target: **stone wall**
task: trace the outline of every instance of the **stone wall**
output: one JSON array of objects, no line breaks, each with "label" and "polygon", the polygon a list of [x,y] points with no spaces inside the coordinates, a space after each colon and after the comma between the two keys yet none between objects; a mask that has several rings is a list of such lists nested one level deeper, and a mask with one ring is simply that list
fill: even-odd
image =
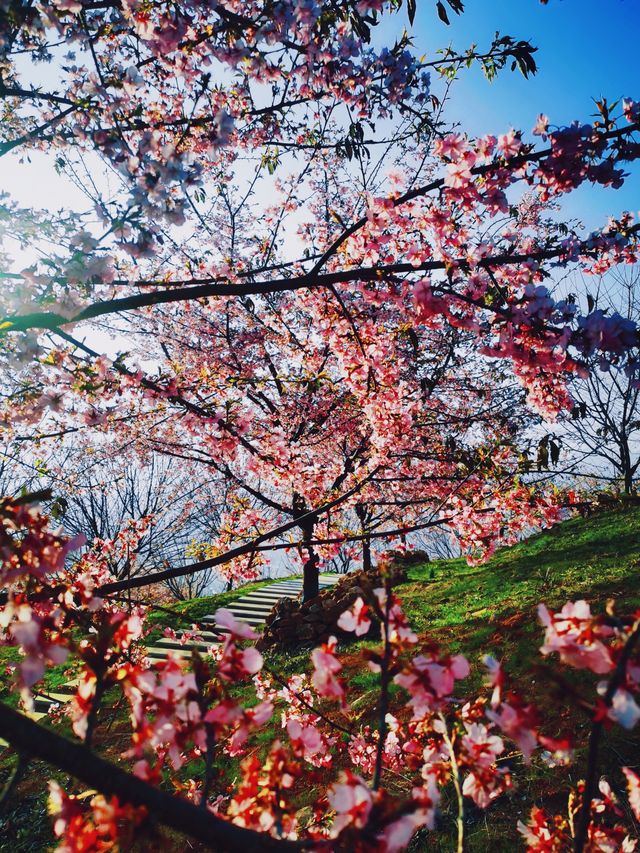
[{"label": "stone wall", "polygon": [[[378,570],[374,569],[368,572],[362,570],[347,574],[335,585],[324,590],[316,597],[304,603],[297,598],[284,598],[279,601],[267,618],[262,637],[258,644],[261,649],[276,647],[285,649],[317,645],[325,641],[332,635],[344,640],[354,640],[354,635],[340,630],[337,626],[337,621],[342,613],[350,607],[359,596],[367,601],[373,589],[382,586],[384,582]],[[391,579],[393,586],[406,580],[406,571],[401,567],[393,565]],[[379,635],[379,627],[376,621],[372,619],[372,626],[366,636],[370,639]]]}]

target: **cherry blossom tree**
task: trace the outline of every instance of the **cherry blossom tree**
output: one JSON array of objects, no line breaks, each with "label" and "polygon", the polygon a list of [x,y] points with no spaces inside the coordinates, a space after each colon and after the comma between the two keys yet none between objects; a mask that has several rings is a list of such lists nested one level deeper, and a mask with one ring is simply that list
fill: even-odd
[{"label": "cherry blossom tree", "polygon": [[[18,274],[7,307],[7,359],[25,365],[8,400],[7,420],[38,424],[39,435],[81,429],[104,431],[115,422],[135,441],[152,439],[165,450],[197,434],[206,456],[231,479],[255,489],[231,462],[258,476],[262,504],[294,521],[309,544],[321,515],[313,503],[337,505],[361,492],[381,450],[394,453],[399,432],[418,420],[419,399],[409,383],[402,343],[428,354],[432,337],[451,327],[471,336],[476,351],[511,362],[533,405],[550,418],[571,404],[563,383],[585,357],[595,354],[634,375],[635,326],[621,318],[580,315],[572,302],[554,299],[542,283],[546,262],[600,266],[633,256],[635,228],[623,218],[587,241],[540,217],[540,205],[586,181],[617,185],[625,178],[619,164],[635,157],[636,105],[628,100],[620,126],[605,101],[596,123],[555,130],[541,117],[534,131],[548,147],[537,150],[515,131],[477,141],[447,131],[430,87],[429,68],[446,76],[477,60],[490,76],[512,60],[526,75],[536,69],[531,46],[504,36],[482,53],[446,53],[431,63],[417,63],[405,38],[390,51],[375,52],[366,43],[383,7],[345,4],[320,15],[320,7],[227,9],[153,7],[83,7],[10,11],[4,95],[14,112],[6,152],[25,146],[61,148],[61,167],[75,170],[97,156],[121,187],[107,203],[95,180],[88,191],[104,227],[71,215],[49,227],[57,236],[57,251]],[[349,393],[369,423],[344,439],[342,450],[293,462],[281,443],[300,439],[302,424],[270,400],[251,401],[247,383],[282,383],[274,352],[298,363],[308,392],[327,352],[338,361],[327,372],[333,387],[313,388],[324,430],[337,438],[353,422],[342,394]],[[67,330],[99,318],[123,317],[107,327],[136,343],[134,355],[107,358]],[[439,359],[413,367],[423,397],[455,373],[456,357],[446,343]],[[29,82],[29,70],[11,60],[11,50],[27,51],[34,64],[50,59],[60,76],[55,93]],[[306,597],[317,592],[318,553],[306,547]],[[232,527],[262,532],[252,505],[245,520],[235,507]],[[79,53],[61,58],[46,40],[52,29]],[[273,493],[285,475],[301,484],[283,499]],[[205,62],[231,76],[232,85],[214,85]],[[514,206],[507,197],[522,183],[534,193]],[[181,65],[179,90],[165,65],[179,56]],[[319,490],[319,468],[343,460]],[[173,119],[157,120],[159,103],[172,103]],[[265,91],[264,77],[287,80],[285,101],[276,82]],[[385,179],[382,167],[396,160],[404,170]],[[487,541],[504,526],[499,520],[476,538]],[[31,312],[20,307],[34,299],[53,310]],[[212,372],[197,351],[206,347],[217,368]],[[24,214],[21,235],[33,232],[33,219]],[[292,239],[305,250],[287,260]],[[458,506],[467,539],[472,525]],[[277,203],[264,205],[264,192],[276,193]],[[72,389],[86,391],[77,406]],[[166,406],[178,417],[167,424]],[[110,37],[102,39],[105,13]]]},{"label": "cherry blossom tree", "polygon": [[[380,23],[416,11],[414,2],[275,0],[141,4],[134,0],[59,0],[51,4],[1,0],[0,89],[5,118],[0,155],[16,159],[39,151],[86,194],[92,209],[44,216],[42,234],[35,232],[36,214],[3,199],[3,228],[22,249],[38,248],[23,270],[4,262],[2,357],[6,379],[1,416],[7,442],[22,448],[69,437],[88,450],[114,441],[139,453],[162,453],[222,477],[230,495],[218,535],[204,560],[117,579],[99,547],[71,556],[83,544],[51,531],[34,495],[2,501],[2,640],[21,649],[14,684],[26,709],[48,665],[75,660],[79,686],[68,708],[76,743],[1,705],[2,734],[20,754],[10,793],[29,756],[38,756],[99,792],[88,799],[51,784],[51,802],[61,849],[108,849],[148,833],[150,819],[223,849],[401,850],[420,827],[433,828],[442,787],[449,786],[457,804],[458,850],[464,850],[465,802],[484,808],[510,786],[511,772],[499,761],[509,741],[526,760],[543,747],[555,762],[569,760],[573,744],[549,737],[533,704],[507,687],[502,666],[489,659],[489,694],[453,698],[471,669],[465,658],[428,645],[414,655],[418,640],[387,580],[340,617],[340,628],[362,637],[372,620],[380,624],[381,649],[365,653],[379,680],[378,725],[355,730],[335,638],[311,653],[311,673],[285,681],[265,670],[252,630],[221,609],[216,617],[226,636],[204,656],[152,663],[144,656],[145,611],[117,605],[121,592],[225,566],[231,579],[254,577],[264,554],[280,546],[301,552],[307,598],[317,593],[318,564],[349,542],[364,542],[364,560],[373,542],[448,523],[473,561],[532,526],[558,521],[565,498],[525,484],[519,464],[520,402],[513,418],[514,382],[536,413],[551,421],[574,406],[568,381],[598,365],[638,383],[638,328],[634,320],[554,293],[548,282],[556,268],[595,274],[636,261],[638,224],[623,211],[589,235],[547,216],[546,208],[585,183],[617,188],[640,153],[638,101],[600,102],[593,121],[559,125],[540,115],[531,133],[507,128],[477,139],[447,124],[443,103],[449,81],[468,64],[479,63],[487,74],[536,71],[533,47],[506,35],[484,47],[419,59],[407,34],[390,47],[376,47]],[[638,720],[637,614],[593,614],[581,600],[554,614],[542,605],[543,653],[598,675],[593,697],[575,699],[592,720],[587,767],[565,817],[536,810],[520,830],[529,850],[635,849],[635,842],[597,766],[604,723],[633,728]],[[108,762],[94,749],[106,692],[116,691],[131,710],[124,767]],[[310,767],[336,770],[308,822],[300,822],[295,786]],[[246,747],[283,702],[283,731],[263,762]],[[239,784],[221,791],[215,774],[224,756],[242,756]],[[383,779],[407,766],[418,781],[396,797],[387,791]],[[638,776],[628,767],[629,807],[638,814]],[[436,3],[441,20],[464,11],[460,0]],[[406,698],[398,718],[389,710],[392,683]],[[253,701],[238,701],[237,684],[254,684]],[[361,531],[347,529],[354,511]]]}]

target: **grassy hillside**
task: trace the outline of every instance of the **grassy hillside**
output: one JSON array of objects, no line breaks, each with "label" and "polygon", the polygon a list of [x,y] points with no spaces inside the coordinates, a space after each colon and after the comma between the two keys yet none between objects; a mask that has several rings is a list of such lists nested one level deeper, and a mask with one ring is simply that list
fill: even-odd
[{"label": "grassy hillside", "polygon": [[538,602],[543,601],[550,607],[560,606],[569,599],[585,598],[593,604],[602,605],[610,598],[617,598],[621,609],[628,611],[640,606],[640,507],[631,507],[585,519],[575,518],[532,537],[520,544],[500,551],[484,565],[470,568],[462,559],[444,561],[415,567],[409,571],[410,583],[403,585],[399,591],[414,628],[421,632],[428,632],[448,645],[471,656],[501,645],[510,653],[514,651],[514,635],[536,636],[539,632],[535,610]]},{"label": "grassy hillside", "polygon": [[[568,600],[587,599],[595,611],[602,611],[608,599],[616,599],[618,612],[630,612],[640,607],[640,507],[631,507],[585,519],[576,518],[533,537],[515,547],[504,549],[482,566],[469,568],[463,560],[450,560],[419,566],[410,570],[410,581],[398,590],[415,629],[452,651],[463,652],[473,664],[486,652],[508,661],[507,669],[522,692],[544,709],[548,719],[546,733],[554,735],[571,730],[584,744],[590,724],[587,718],[567,706],[564,696],[539,673],[542,632],[535,610],[539,601],[557,609]],[[518,767],[514,773],[515,789],[485,812],[472,812],[469,816],[469,850],[497,853],[522,849],[515,827],[516,820],[526,818],[533,803],[565,813],[568,786],[580,778],[584,749],[574,767],[562,772],[549,772],[534,760],[531,768]],[[618,727],[608,732],[602,752],[602,769],[613,785],[623,785],[618,769],[622,762],[637,767],[640,763],[640,732],[625,732]],[[453,836],[445,827],[444,835],[431,835],[416,844],[416,850],[452,851]],[[571,671],[571,679],[592,698],[594,677]],[[480,682],[478,673],[471,681]]]},{"label": "grassy hillside", "polygon": [[[568,600],[587,599],[595,611],[601,611],[609,598],[615,598],[619,612],[628,612],[640,607],[640,508],[631,506],[585,519],[576,518],[537,535],[516,546],[503,549],[483,566],[469,567],[463,559],[440,561],[411,567],[408,581],[396,590],[421,641],[436,641],[446,650],[464,653],[475,668],[462,689],[470,694],[481,686],[483,670],[479,660],[486,652],[507,661],[507,671],[523,695],[545,710],[545,733],[554,736],[573,731],[579,742],[585,742],[590,725],[588,718],[567,705],[565,696],[539,672],[545,662],[539,652],[543,634],[535,609],[541,600],[551,608],[559,608]],[[523,848],[516,827],[517,819],[527,819],[533,803],[564,814],[569,787],[581,776],[584,751],[578,750],[576,766],[551,772],[536,759],[528,769],[516,760],[514,767],[514,789],[485,811],[468,808],[468,850],[512,853]],[[374,644],[364,642],[346,648],[342,654],[354,708],[361,723],[375,724],[378,677],[362,664],[357,650]],[[627,733],[616,727],[607,734],[602,754],[602,769],[614,786],[623,783],[618,770],[621,763],[640,766],[640,732]],[[453,820],[445,793],[440,830],[415,840],[413,851],[451,851],[455,849]],[[308,666],[308,651],[270,657],[269,664],[282,674],[301,671]],[[596,677],[571,670],[565,674],[590,699]],[[393,711],[400,707],[405,697],[394,689]]]},{"label": "grassy hillside", "polygon": [[[537,671],[543,660],[539,652],[543,634],[535,611],[540,600],[557,609],[568,600],[587,599],[595,611],[602,610],[609,598],[616,598],[621,613],[640,608],[640,507],[629,507],[585,519],[576,518],[537,535],[516,546],[503,549],[483,566],[469,567],[464,560],[439,561],[411,567],[408,582],[396,588],[406,611],[422,642],[436,640],[447,650],[464,653],[474,665],[488,652],[508,662],[507,671],[524,695],[546,710],[545,733],[556,736],[571,730],[583,742],[589,730],[589,719],[566,705],[565,697]],[[568,769],[550,771],[536,759],[529,769],[515,761],[513,790],[485,811],[468,808],[468,850],[507,853],[523,849],[516,828],[517,819],[526,819],[533,803],[564,813],[569,787],[580,777],[583,752],[578,752],[576,765]],[[360,723],[375,723],[377,716],[378,677],[361,662],[359,649],[376,644],[362,641],[344,649],[342,655],[353,708]],[[640,764],[640,734],[613,729],[608,735],[602,754],[602,767],[614,785],[622,782],[617,771],[621,761],[636,767]],[[445,792],[440,832],[426,833],[415,841],[412,851],[451,851],[455,849],[453,821]],[[283,676],[309,669],[309,649],[283,654],[268,654],[268,666]],[[568,677],[591,698],[595,679],[588,674],[572,671]],[[481,686],[483,668],[476,665],[464,688],[469,693]],[[278,732],[276,726],[259,734],[259,748],[264,748]],[[312,803],[318,791],[310,786],[301,795],[301,803]],[[398,710],[405,697],[393,687],[392,711]],[[196,618],[203,604],[198,602],[184,606]]]},{"label": "grassy hillside", "polygon": [[[534,668],[542,662],[538,650],[543,636],[535,612],[539,600],[555,609],[570,599],[587,598],[596,610],[601,609],[609,598],[616,598],[620,612],[640,608],[640,508],[626,508],[585,519],[577,518],[502,551],[481,567],[468,567],[463,560],[447,560],[415,566],[409,570],[409,580],[396,590],[422,642],[437,640],[446,650],[462,652],[474,663],[487,651],[508,661],[508,670],[525,695],[545,707],[551,718],[545,732],[554,736],[569,729],[580,735],[588,733],[588,719],[565,707],[564,698]],[[517,819],[526,818],[533,803],[564,811],[568,786],[580,777],[580,766],[551,773],[535,759],[531,767],[514,766],[514,790],[494,803],[486,812],[468,809],[469,851],[513,852],[522,849],[515,827]],[[4,835],[0,835],[0,851],[42,851],[50,839],[41,780],[51,772],[37,761],[20,804],[5,817]],[[374,643],[357,643],[344,649],[345,672],[351,688],[352,705],[361,724],[376,720],[377,678],[360,660],[359,649]],[[158,611],[153,617],[159,635],[163,626],[185,627],[251,588],[175,605],[176,616]],[[640,733],[622,734],[615,729],[609,733],[603,751],[604,771],[611,771],[612,784],[619,782],[615,770],[622,761],[637,767],[640,763]],[[425,834],[414,843],[413,851],[450,851],[454,849],[452,820],[445,793],[440,832]],[[309,668],[309,649],[285,654],[268,654],[268,667],[283,676]],[[279,732],[279,719],[259,733],[255,747],[261,752]],[[117,754],[120,725],[117,720],[103,746]],[[310,781],[300,793],[301,805],[312,802],[318,792]],[[575,682],[589,694],[594,680],[582,673],[575,673]],[[237,761],[226,760],[223,768],[227,782],[237,773]],[[477,666],[468,689],[481,685],[480,670]],[[399,708],[404,698],[393,689],[393,711]],[[179,840],[175,849],[198,849]],[[126,725],[122,720],[123,744]],[[3,845],[13,835],[10,847]],[[49,678],[61,678],[56,671]]]}]

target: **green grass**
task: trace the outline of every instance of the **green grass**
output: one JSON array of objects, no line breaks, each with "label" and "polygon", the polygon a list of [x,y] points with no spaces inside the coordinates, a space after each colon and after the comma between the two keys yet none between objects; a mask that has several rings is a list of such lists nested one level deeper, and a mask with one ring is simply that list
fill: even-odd
[{"label": "green grass", "polygon": [[[534,536],[516,546],[499,551],[484,565],[469,568],[463,560],[450,560],[416,566],[409,570],[409,580],[397,590],[415,630],[450,651],[464,653],[473,665],[487,652],[506,661],[508,671],[518,689],[545,711],[547,735],[571,731],[584,743],[589,729],[589,720],[568,706],[565,696],[547,682],[539,668],[544,661],[539,652],[543,634],[535,611],[540,600],[553,609],[561,607],[567,600],[586,599],[597,613],[603,610],[608,599],[614,598],[619,613],[629,613],[640,607],[640,507],[627,507],[586,519],[576,518]],[[530,768],[520,766],[514,774],[516,790],[501,798],[485,812],[471,811],[468,821],[468,850],[507,853],[523,849],[515,825],[518,819],[526,820],[532,804],[545,805],[564,814],[568,789],[581,775],[585,749],[579,750],[577,766],[564,771],[549,771],[535,761]],[[614,785],[622,783],[618,769],[622,762],[637,767],[640,762],[640,732],[627,733],[617,727],[607,733],[602,753],[602,769]],[[441,833],[427,833],[415,842],[414,851],[450,851],[455,849],[453,828],[445,813]],[[586,673],[563,671],[587,697],[593,698],[595,678]],[[481,685],[481,667],[476,666],[465,686],[468,691]]]},{"label": "green grass", "polygon": [[500,550],[486,564],[470,568],[462,559],[420,565],[409,569],[409,582],[401,586],[398,591],[415,630],[447,640],[449,646],[472,656],[489,648],[495,639],[508,640],[511,633],[538,631],[536,609],[538,602],[543,601],[550,607],[557,607],[570,599],[584,598],[602,608],[608,598],[616,598],[622,610],[631,611],[640,605],[640,508],[630,507],[586,519],[575,518],[534,536],[518,545]]}]

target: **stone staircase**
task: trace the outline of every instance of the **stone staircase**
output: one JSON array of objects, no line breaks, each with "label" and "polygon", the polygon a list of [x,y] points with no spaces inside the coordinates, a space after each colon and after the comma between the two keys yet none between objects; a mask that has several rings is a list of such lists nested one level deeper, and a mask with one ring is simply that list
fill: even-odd
[{"label": "stone staircase", "polygon": [[[276,603],[282,598],[298,596],[302,589],[302,582],[299,578],[268,583],[241,596],[224,606],[235,615],[234,616],[258,630]],[[220,642],[225,630],[215,625],[215,617],[213,614],[200,619],[202,642],[189,639],[180,643],[184,631],[176,631],[176,638],[163,637],[157,640],[154,645],[147,647],[147,656],[151,661],[165,659],[170,653],[186,660],[191,656],[192,648],[197,647],[199,651],[205,652],[214,644]],[[77,681],[71,680],[50,693],[40,693],[35,696],[35,713],[28,715],[37,720],[46,715],[53,704],[65,704],[76,691]],[[320,588],[326,588],[337,583],[341,576],[320,576]]]}]

